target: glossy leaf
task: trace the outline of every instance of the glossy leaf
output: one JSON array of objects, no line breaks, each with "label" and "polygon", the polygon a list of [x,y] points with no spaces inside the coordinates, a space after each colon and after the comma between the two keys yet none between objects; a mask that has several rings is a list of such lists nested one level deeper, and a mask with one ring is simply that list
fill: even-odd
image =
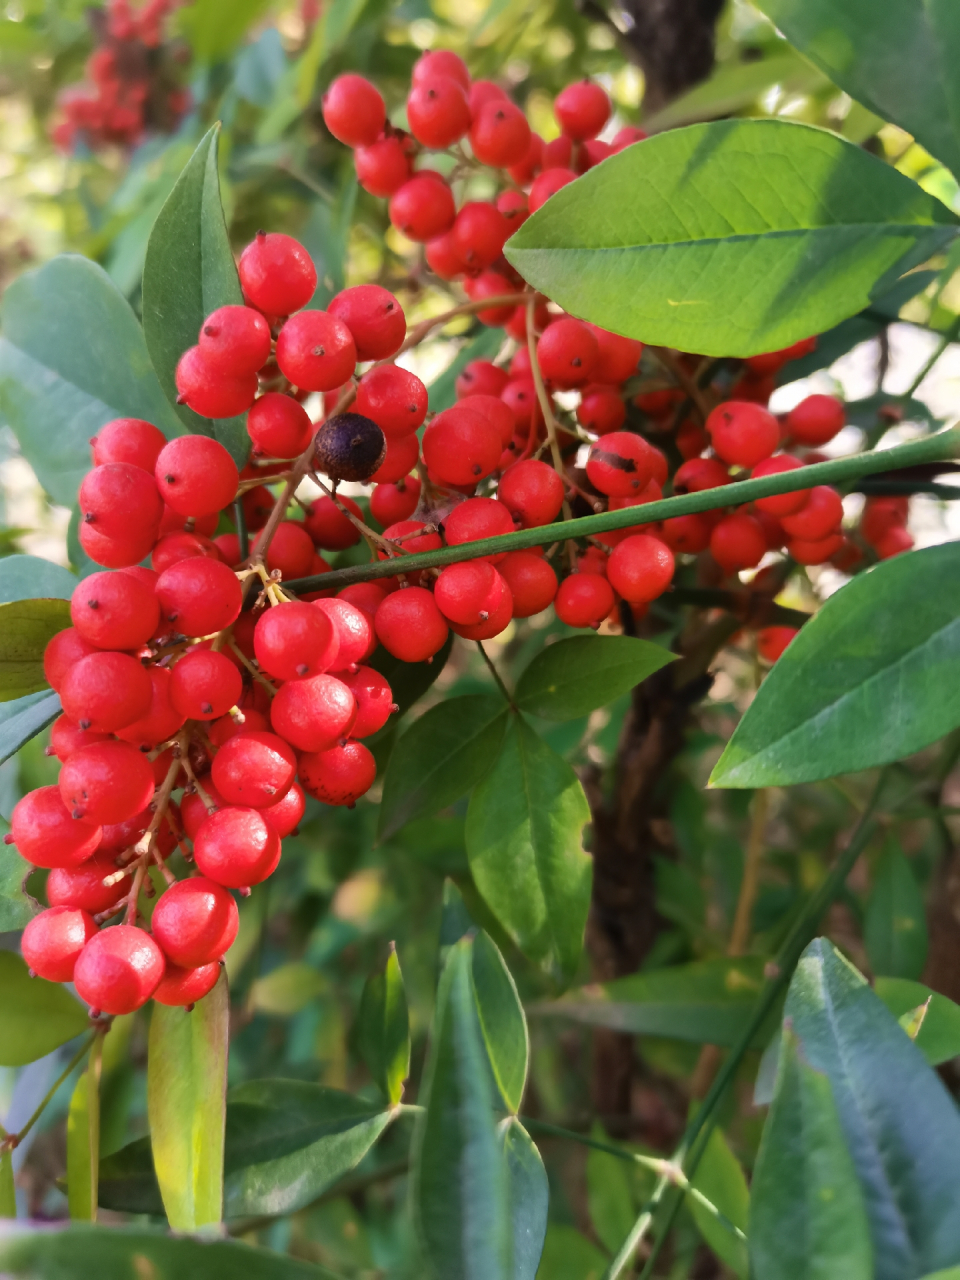
[{"label": "glossy leaf", "polygon": [[910,864],[895,837],[889,835],[873,870],[871,891],[867,902],[864,920],[864,939],[871,968],[875,974],[917,980],[924,969],[928,947],[928,936],[923,896]]},{"label": "glossy leaf", "polygon": [[480,781],[495,762],[507,725],[507,705],[500,694],[480,694],[444,700],[418,717],[402,736],[392,752],[384,779],[379,818],[379,839],[386,840],[414,818],[429,816],[453,803]]},{"label": "glossy leaf", "polygon": [[568,720],[577,718],[606,705],[630,690],[651,674],[677,657],[661,646],[626,636],[591,636],[566,637],[544,648],[534,659],[520,677],[515,694],[516,705],[522,710],[549,720]]},{"label": "glossy leaf", "polygon": [[168,1219],[173,1230],[188,1231],[219,1222],[222,1217],[226,1068],[228,1042],[229,1002],[226,977],[222,974],[215,988],[191,1010],[154,1004],[149,1029],[147,1072],[147,1105],[154,1165]]},{"label": "glossy leaf", "polygon": [[921,1053],[855,969],[823,938],[808,946],[792,979],[785,1010],[806,1062],[829,1078],[845,1139],[863,1190],[874,1249],[875,1280],[896,1280],[953,1265],[960,1259],[960,1217],[956,1212],[956,1188],[960,1183],[960,1120],[954,1102]]},{"label": "glossy leaf", "polygon": [[43,651],[48,641],[57,633],[70,625],[70,610],[66,601],[57,599],[29,599],[0,604],[0,702],[12,701],[48,687],[43,670]]},{"label": "glossy leaf", "polygon": [[571,766],[546,745],[520,715],[510,720],[500,756],[474,791],[468,809],[465,835],[468,859],[477,889],[503,928],[527,958],[569,981],[579,962],[591,886],[591,863],[582,848],[581,831],[591,815],[580,782]]},{"label": "glossy leaf", "polygon": [[156,218],[148,242],[143,274],[143,334],[163,390],[188,430],[217,438],[230,451],[239,467],[246,461],[250,443],[243,417],[213,420],[200,417],[185,406],[176,406],[175,369],[184,351],[195,344],[205,317],[220,306],[244,302],[221,206],[217,161],[219,125],[213,126],[202,139]]},{"label": "glossy leaf", "polygon": [[452,649],[453,637],[452,633],[430,662],[404,663],[379,646],[366,663],[382,674],[389,681],[395,702],[399,708],[396,718],[402,716],[432,685],[443,670]]},{"label": "glossy leaf", "polygon": [[16,435],[23,454],[54,501],[68,507],[74,503],[78,485],[91,465],[89,441],[106,422],[123,415],[150,420],[171,438],[184,430],[159,385],[140,326],[129,304],[99,265],[79,255],[61,255],[37,270],[20,275],[5,291],[0,312],[0,407]]},{"label": "glossy leaf", "polygon": [[960,688],[951,676],[960,655],[960,546],[950,542],[883,561],[829,597],[775,665],[732,736],[711,777],[711,785],[729,787],[788,785],[860,770],[902,758],[932,743],[960,723]]},{"label": "glossy leaf", "polygon": [[890,166],[829,132],[778,119],[726,121],[667,131],[623,150],[558,192],[507,241],[506,256],[525,278],[570,313],[641,340],[717,356],[742,356],[784,347],[857,313],[904,272],[950,243],[957,220],[944,206]]},{"label": "glossy leaf", "polygon": [[395,947],[391,946],[384,972],[371,974],[364,985],[358,1015],[357,1035],[358,1047],[374,1079],[391,1104],[400,1102],[410,1067],[410,1038],[408,1010],[402,975]]},{"label": "glossy leaf", "polygon": [[737,1275],[745,1278],[749,1269],[745,1242],[731,1230],[731,1225],[746,1234],[750,1202],[750,1192],[741,1166],[720,1129],[714,1129],[692,1179],[692,1184],[723,1216],[725,1222],[712,1213],[694,1197],[688,1197],[687,1204],[700,1232],[714,1253]]},{"label": "glossy leaf", "polygon": [[788,1031],[784,1038],[773,1101],[764,1129],[753,1178],[749,1228],[750,1257],[756,1276],[765,1280],[824,1280],[841,1276],[846,1280],[873,1280],[872,1249],[864,1201],[827,1077],[810,1066],[795,1035]]},{"label": "glossy leaf", "polygon": [[481,931],[474,938],[471,957],[471,978],[481,1034],[502,1105],[515,1114],[519,1111],[526,1083],[529,1055],[529,1042],[525,1018],[515,983],[499,951],[487,934]]},{"label": "glossy leaf", "polygon": [[0,1066],[21,1066],[42,1057],[87,1029],[89,1022],[86,1009],[61,985],[29,977],[28,968],[20,956],[11,951],[0,950]]},{"label": "glossy leaf", "polygon": [[11,757],[28,741],[37,735],[60,714],[62,709],[58,694],[41,691],[0,704],[0,763]]},{"label": "glossy leaf", "polygon": [[498,1133],[503,1146],[512,1230],[511,1280],[535,1280],[542,1252],[546,1231],[549,1200],[549,1184],[539,1151],[527,1132],[516,1118],[508,1118],[500,1124]]},{"label": "glossy leaf", "polygon": [[960,59],[960,13],[951,0],[886,0],[878,7],[865,0],[758,0],[758,5],[793,45],[840,87],[874,113],[900,126],[955,173],[960,175],[960,81],[955,70]]},{"label": "glossy leaf", "polygon": [[67,1189],[69,1213],[72,1220],[95,1221],[97,1208],[100,1135],[100,1088],[102,1035],[94,1041],[87,1067],[78,1078],[72,1094],[67,1115]]},{"label": "glossy leaf", "polygon": [[0,558],[0,603],[30,599],[41,597],[69,600],[79,580],[70,571],[55,563],[33,555],[12,555]]},{"label": "glossy leaf", "polygon": [[505,1154],[495,1128],[489,1073],[470,980],[471,942],[467,937],[452,947],[439,982],[436,1008],[420,1099],[425,1108],[415,1138],[412,1176],[415,1213],[424,1253],[432,1271],[444,1280],[507,1280],[511,1239]]},{"label": "glossy leaf", "polygon": [[925,1009],[918,1033],[911,1037],[933,1067],[960,1055],[960,1006],[943,995],[935,993],[921,983],[894,977],[877,977],[874,984],[875,993],[903,1026],[903,1019],[911,1016],[919,1009]]},{"label": "glossy leaf", "polygon": [[175,1280],[236,1280],[240,1275],[245,1280],[337,1280],[330,1272],[321,1267],[234,1241],[178,1238],[163,1232],[146,1230],[141,1227],[99,1227],[83,1225],[37,1229],[30,1224],[4,1225],[0,1228],[0,1269],[4,1276],[24,1280],[63,1280],[67,1277],[94,1277],[98,1280]]}]

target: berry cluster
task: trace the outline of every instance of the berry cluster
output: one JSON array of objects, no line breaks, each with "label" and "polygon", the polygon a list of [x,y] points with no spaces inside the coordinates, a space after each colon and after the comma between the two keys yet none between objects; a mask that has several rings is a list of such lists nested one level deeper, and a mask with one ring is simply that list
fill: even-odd
[{"label": "berry cluster", "polygon": [[182,0],[147,0],[139,10],[132,10],[129,0],[110,0],[105,8],[90,10],[90,19],[98,45],[86,64],[89,85],[71,86],[57,96],[58,111],[51,130],[53,140],[63,151],[71,151],[79,140],[92,149],[109,144],[132,146],[140,142],[148,129],[171,133],[189,106],[189,93],[178,84],[177,63],[183,60],[184,47],[163,44],[163,21]]}]

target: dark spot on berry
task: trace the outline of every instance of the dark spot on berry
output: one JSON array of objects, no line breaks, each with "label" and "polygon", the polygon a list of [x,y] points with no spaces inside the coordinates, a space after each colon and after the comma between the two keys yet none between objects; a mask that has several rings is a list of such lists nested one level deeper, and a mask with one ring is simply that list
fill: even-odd
[{"label": "dark spot on berry", "polygon": [[201,708],[202,712],[206,715],[212,714],[213,709],[212,705],[209,702],[201,704]]},{"label": "dark spot on berry", "polygon": [[88,608],[95,610],[99,607],[99,603],[96,599],[91,599],[87,601]]},{"label": "dark spot on berry", "polygon": [[325,354],[325,350],[323,346],[318,346],[313,349],[311,354],[316,357],[323,357]]},{"label": "dark spot on berry", "polygon": [[172,474],[166,474],[164,477],[165,483],[172,484],[176,482],[176,477]]},{"label": "dark spot on berry", "polygon": [[96,518],[94,512],[88,512],[84,514],[84,522],[88,524],[94,523]]}]

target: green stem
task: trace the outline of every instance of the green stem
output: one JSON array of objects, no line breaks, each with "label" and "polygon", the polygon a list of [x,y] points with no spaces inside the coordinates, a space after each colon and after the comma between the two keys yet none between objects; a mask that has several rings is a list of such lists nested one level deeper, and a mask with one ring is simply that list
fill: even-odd
[{"label": "green stem", "polygon": [[960,336],[960,316],[957,316],[945,333],[929,358],[921,368],[908,389],[903,395],[903,399],[912,398],[914,394],[944,353],[949,345]]},{"label": "green stem", "polygon": [[514,710],[516,710],[513,700],[503,680],[490,657],[484,649],[482,642],[477,641],[478,648],[499,689],[508,705]]},{"label": "green stem", "polygon": [[[913,442],[883,450],[876,450],[751,480],[738,481],[705,491],[677,496],[644,505],[643,522],[652,524],[671,517],[742,505],[762,497],[802,490],[818,484],[839,483],[872,473],[960,457],[960,428],[951,428]],[[473,558],[626,528],[637,524],[637,508],[629,507],[449,547],[410,555],[404,559],[404,572],[414,572]],[[283,583],[285,587],[301,592],[340,588],[349,584],[395,575],[396,566],[387,560],[344,568]]]},{"label": "green stem", "polygon": [[234,503],[234,517],[237,529],[241,562],[249,557],[249,535],[242,500],[238,498]]},{"label": "green stem", "polygon": [[[749,1024],[724,1061],[701,1105],[691,1119],[670,1163],[679,1166],[689,1178],[693,1176],[715,1123],[713,1117],[746,1052],[789,981],[812,932],[841,887],[873,834],[876,823],[875,811],[888,774],[883,770],[846,848],[800,914],[772,964],[768,966],[768,978],[758,1000]],[[629,1263],[651,1224],[655,1214],[674,1182],[661,1176],[648,1202],[602,1279],[615,1280]],[[666,1215],[661,1230],[641,1275],[641,1280],[649,1276],[679,1208],[680,1199],[675,1198]]]},{"label": "green stem", "polygon": [[14,1146],[19,1145],[32,1129],[63,1083],[87,1053],[101,1031],[99,1027],[90,1034],[47,1092],[23,1128],[6,1139],[7,1143]]}]

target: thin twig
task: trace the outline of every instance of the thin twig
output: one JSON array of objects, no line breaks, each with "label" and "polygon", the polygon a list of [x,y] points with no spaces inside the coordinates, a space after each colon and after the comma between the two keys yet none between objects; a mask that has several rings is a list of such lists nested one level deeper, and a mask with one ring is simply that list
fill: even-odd
[{"label": "thin twig", "polygon": [[515,703],[496,667],[492,660],[484,648],[483,643],[477,640],[477,646],[485,663],[490,671],[498,687],[509,707],[516,712],[517,709]]}]

